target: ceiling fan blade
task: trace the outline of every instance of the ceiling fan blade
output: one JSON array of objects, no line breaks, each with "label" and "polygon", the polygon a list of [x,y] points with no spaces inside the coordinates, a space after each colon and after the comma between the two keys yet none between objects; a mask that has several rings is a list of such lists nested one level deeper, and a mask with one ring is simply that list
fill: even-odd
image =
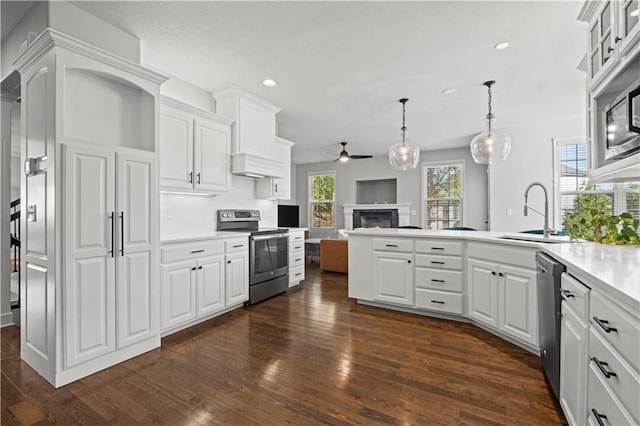
[{"label": "ceiling fan blade", "polygon": [[336,162],[340,160],[340,157],[336,158],[336,159],[332,161],[332,163]]},{"label": "ceiling fan blade", "polygon": [[349,159],[366,159],[371,158],[374,156],[372,155],[350,155]]}]

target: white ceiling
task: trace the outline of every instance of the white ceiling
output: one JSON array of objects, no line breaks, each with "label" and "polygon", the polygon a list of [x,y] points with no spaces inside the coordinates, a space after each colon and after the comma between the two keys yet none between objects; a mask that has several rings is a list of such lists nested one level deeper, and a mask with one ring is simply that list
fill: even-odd
[{"label": "white ceiling", "polygon": [[[575,19],[583,2],[535,1],[408,2],[392,1],[364,2],[323,1],[207,2],[114,2],[93,1],[72,3],[141,39],[143,62],[212,92],[236,84],[284,108],[278,115],[279,135],[296,142],[292,156],[295,164],[332,160],[328,152],[339,153],[339,141],[349,141],[349,153],[384,155],[400,134],[402,108],[397,99],[407,96],[407,125],[411,140],[425,150],[467,146],[474,133],[482,132],[487,106],[486,80],[497,80],[493,98],[498,127],[506,128],[584,116],[584,74],[576,68],[586,50],[586,27]],[[275,88],[265,88],[260,82],[269,76],[279,82]],[[493,45],[506,40],[512,44],[507,50],[497,51]],[[454,95],[442,95],[443,88],[456,88]]]}]

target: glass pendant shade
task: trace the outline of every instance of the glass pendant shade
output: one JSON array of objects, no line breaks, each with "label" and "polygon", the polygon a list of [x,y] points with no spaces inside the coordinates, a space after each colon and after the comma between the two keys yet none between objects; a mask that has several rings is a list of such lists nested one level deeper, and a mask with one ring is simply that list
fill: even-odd
[{"label": "glass pendant shade", "polygon": [[481,164],[488,164],[496,160],[505,160],[511,148],[511,141],[509,136],[493,128],[494,118],[487,118],[487,130],[475,136],[472,140],[470,147],[472,156],[475,162]]},{"label": "glass pendant shade", "polygon": [[495,117],[492,113],[492,97],[491,88],[495,83],[495,81],[488,81],[483,84],[488,88],[488,113],[485,118],[485,124],[487,129],[473,138],[470,145],[471,154],[475,162],[481,164],[489,164],[497,160],[505,160],[511,148],[511,141],[509,136],[495,129]]},{"label": "glass pendant shade", "polygon": [[405,107],[408,100],[407,97],[399,100],[403,105],[403,109],[401,133],[401,141],[391,146],[389,150],[389,161],[394,170],[407,170],[416,168],[419,161],[420,151],[418,147],[409,143],[407,136],[407,129],[405,125]]}]

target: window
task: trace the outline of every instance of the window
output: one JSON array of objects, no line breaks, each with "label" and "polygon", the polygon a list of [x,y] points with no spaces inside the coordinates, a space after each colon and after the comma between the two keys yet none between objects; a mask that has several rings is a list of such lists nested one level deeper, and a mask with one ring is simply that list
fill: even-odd
[{"label": "window", "polygon": [[425,229],[430,229],[434,230],[449,227],[463,225],[462,218],[463,182],[464,164],[463,160],[443,163],[423,163],[423,179],[424,215],[423,221]]},{"label": "window", "polygon": [[308,174],[309,186],[308,190],[309,196],[310,227],[318,229],[335,229],[335,172],[324,173],[318,173]]},{"label": "window", "polygon": [[639,217],[640,210],[639,201],[639,182],[605,183],[589,183],[587,177],[587,146],[584,140],[576,139],[556,140],[557,161],[555,163],[555,173],[559,196],[559,208],[557,213],[563,230],[567,231],[568,225],[581,219],[584,212],[594,208],[608,211],[613,215],[618,215],[627,211],[633,214],[635,218]]}]

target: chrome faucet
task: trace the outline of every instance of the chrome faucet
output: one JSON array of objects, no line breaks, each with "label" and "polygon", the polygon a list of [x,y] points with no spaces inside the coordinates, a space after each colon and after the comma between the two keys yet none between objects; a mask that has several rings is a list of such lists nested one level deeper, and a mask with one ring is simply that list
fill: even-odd
[{"label": "chrome faucet", "polygon": [[[528,210],[530,209],[539,214],[544,216],[544,228],[543,230],[544,238],[549,238],[552,231],[547,224],[549,223],[548,216],[549,215],[548,208],[548,195],[546,187],[542,183],[538,182],[534,182],[529,184],[525,190],[525,194],[524,195],[525,199],[524,210],[524,216],[528,216]],[[533,208],[528,206],[528,194],[530,189],[535,186],[539,186],[543,189],[544,193],[545,204],[544,209],[544,214],[538,211]]]}]

